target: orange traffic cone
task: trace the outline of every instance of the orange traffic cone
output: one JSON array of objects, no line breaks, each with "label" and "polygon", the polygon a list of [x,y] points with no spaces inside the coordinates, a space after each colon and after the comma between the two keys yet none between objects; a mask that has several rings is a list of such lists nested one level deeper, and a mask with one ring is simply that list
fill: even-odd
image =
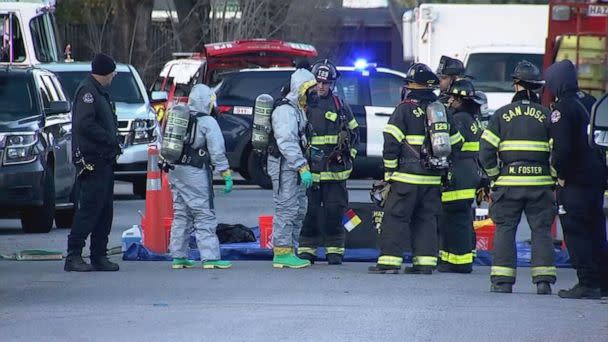
[{"label": "orange traffic cone", "polygon": [[142,237],[143,245],[152,252],[163,254],[167,252],[168,241],[165,230],[163,226],[161,202],[161,173],[158,165],[159,157],[159,150],[155,145],[149,145],[148,152],[147,183],[146,194],[145,215],[142,219]]},{"label": "orange traffic cone", "polygon": [[164,228],[168,237],[170,236],[170,231],[172,224],[174,212],[173,213],[173,208],[172,193],[170,188],[169,183],[168,173],[162,172],[161,202],[163,222]]}]

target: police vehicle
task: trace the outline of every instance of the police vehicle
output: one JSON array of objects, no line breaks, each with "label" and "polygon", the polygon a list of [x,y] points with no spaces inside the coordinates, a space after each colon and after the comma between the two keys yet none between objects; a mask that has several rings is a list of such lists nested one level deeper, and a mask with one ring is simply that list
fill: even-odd
[{"label": "police vehicle", "polygon": [[[363,60],[357,60],[354,66],[341,66],[337,67],[341,74],[334,90],[351,108],[359,126],[360,143],[357,147],[358,153],[355,163],[354,177],[380,177],[382,170],[383,129],[396,106],[400,102],[401,90],[405,82],[405,74],[394,70],[378,67]],[[271,184],[262,167],[262,163],[252,150],[251,142],[253,110],[256,97],[263,93],[270,94],[275,99],[279,97],[281,88],[288,83],[294,68],[257,68],[255,69],[243,69],[223,75],[222,81],[215,87],[218,107],[218,122],[225,137],[227,153],[231,167],[248,180],[265,188],[270,188]]]},{"label": "police vehicle", "polygon": [[[155,112],[151,105],[144,85],[139,75],[133,66],[126,64],[117,64],[116,75],[109,89],[111,100],[116,104],[116,113],[118,120],[118,129],[124,146],[122,155],[118,158],[114,179],[133,183],[133,193],[144,198],[146,191],[147,151],[149,144],[159,144],[160,131]],[[75,63],[62,63],[44,64],[40,66],[54,72],[58,77],[67,95],[72,98],[79,84],[91,71],[91,62],[77,62]]]}]

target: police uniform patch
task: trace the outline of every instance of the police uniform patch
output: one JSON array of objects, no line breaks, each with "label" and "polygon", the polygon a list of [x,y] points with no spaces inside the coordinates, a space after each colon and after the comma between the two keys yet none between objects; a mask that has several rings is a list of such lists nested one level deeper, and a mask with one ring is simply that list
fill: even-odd
[{"label": "police uniform patch", "polygon": [[558,110],[554,110],[551,114],[551,122],[553,123],[557,123],[561,118],[561,114]]},{"label": "police uniform patch", "polygon": [[90,104],[94,102],[94,98],[92,94],[90,92],[83,94],[83,98],[82,98],[84,103]]}]

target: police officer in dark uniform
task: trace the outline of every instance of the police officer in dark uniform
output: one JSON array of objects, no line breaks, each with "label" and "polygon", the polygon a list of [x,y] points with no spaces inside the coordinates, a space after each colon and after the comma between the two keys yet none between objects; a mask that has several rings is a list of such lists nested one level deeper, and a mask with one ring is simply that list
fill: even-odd
[{"label": "police officer in dark uniform", "polygon": [[570,60],[564,60],[554,64],[545,71],[546,88],[557,101],[552,105],[551,122],[551,135],[553,139],[552,163],[557,173],[559,186],[557,191],[560,217],[565,239],[573,265],[576,270],[579,281],[572,289],[559,291],[558,295],[563,298],[584,298],[599,299],[600,295],[608,296],[608,246],[606,240],[606,219],[603,211],[604,191],[608,175],[604,154],[597,150],[592,149],[588,144],[588,127],[590,119],[589,114],[596,99],[580,91],[578,86],[576,69]]},{"label": "police officer in dark uniform", "polygon": [[[398,273],[403,263],[403,254],[410,236],[413,255],[413,266],[404,268],[406,273],[431,274],[437,265],[437,252],[438,242],[437,231],[438,219],[441,212],[441,194],[442,176],[445,172],[446,166],[442,169],[430,165],[427,156],[430,150],[427,122],[427,107],[433,102],[437,101],[437,97],[432,90],[440,83],[437,77],[425,64],[413,64],[407,73],[403,102],[397,106],[383,132],[384,142],[383,155],[386,181],[390,182],[390,189],[384,208],[384,215],[380,230],[380,246],[381,252],[376,265],[369,268],[369,273]],[[442,134],[449,133],[449,142],[452,146],[452,151],[460,151],[463,138],[453,125],[444,122],[438,125]]]},{"label": "police officer in dark uniform", "polygon": [[332,90],[339,76],[339,72],[331,62],[326,59],[313,65],[312,72],[316,76],[317,84],[318,101],[309,102],[306,113],[309,122],[308,138],[310,145],[307,158],[313,175],[314,185],[308,191],[308,207],[302,230],[300,235],[298,253],[300,258],[310,260],[313,264],[316,258],[317,247],[324,246],[327,260],[329,264],[341,264],[344,251],[345,234],[342,219],[348,203],[348,192],[346,186],[346,180],[350,177],[356,152],[354,147],[357,140],[357,131],[358,124],[349,108]]},{"label": "police officer in dark uniform", "polygon": [[[113,202],[114,170],[116,159],[121,150],[118,138],[117,121],[107,88],[115,75],[116,65],[112,58],[104,54],[97,54],[92,61],[92,73],[81,82],[74,96],[74,106],[72,122],[73,132],[73,153],[78,173],[77,181],[79,190],[75,216],[71,231],[68,237],[68,253],[63,270],[80,272],[93,271],[119,271],[118,264],[110,262],[107,257],[107,245],[113,217]],[[87,264],[82,258],[82,249],[89,234],[91,238],[90,247],[90,256],[91,264]]]},{"label": "police officer in dark uniform", "polygon": [[479,122],[476,117],[479,105],[475,102],[477,98],[473,84],[469,80],[461,79],[453,82],[448,92],[449,96],[448,102],[452,112],[452,123],[465,139],[460,152],[452,158],[452,165],[448,175],[448,187],[442,192],[443,214],[440,221],[439,238],[440,244],[438,272],[468,273],[472,272],[473,254],[473,212],[472,205],[481,177],[481,171],[478,165],[479,140],[482,130]]},{"label": "police officer in dark uniform", "polygon": [[522,61],[516,67],[513,76],[516,93],[511,104],[499,108],[491,118],[488,126],[482,134],[480,145],[480,161],[487,174],[493,181],[493,192],[491,196],[490,216],[496,225],[493,259],[491,270],[491,292],[511,293],[516,279],[516,268],[517,260],[515,240],[517,227],[524,211],[532,232],[532,280],[537,286],[537,294],[551,294],[551,284],[555,283],[556,277],[553,243],[550,231],[555,215],[554,200],[552,190],[554,183],[549,164],[550,149],[549,144],[549,110],[537,103],[539,97],[532,91],[541,87],[543,83],[539,69],[529,61]]},{"label": "police officer in dark uniform", "polygon": [[441,56],[438,68],[437,69],[437,75],[439,79],[439,87],[440,91],[439,100],[447,106],[450,96],[448,92],[453,82],[457,80],[465,77],[465,69],[464,65],[460,60],[446,56]]}]

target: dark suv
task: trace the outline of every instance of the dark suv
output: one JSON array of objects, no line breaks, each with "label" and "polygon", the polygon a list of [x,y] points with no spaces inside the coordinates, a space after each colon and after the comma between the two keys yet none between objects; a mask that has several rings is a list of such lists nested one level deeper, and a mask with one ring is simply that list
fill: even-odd
[{"label": "dark suv", "polygon": [[3,67],[0,71],[0,216],[5,217],[20,217],[23,230],[28,233],[40,233],[49,232],[53,226],[53,219],[59,228],[67,228],[71,227],[74,211],[74,198],[75,168],[72,162],[71,143],[71,112],[70,105],[56,77],[51,72],[31,67]]},{"label": "dark suv", "polygon": [[[253,113],[256,97],[264,92],[275,98],[279,97],[282,86],[287,85],[294,68],[259,68],[257,69],[244,69],[224,75],[220,84],[216,86],[218,113],[218,122],[224,135],[228,157],[231,167],[248,180],[265,188],[270,188],[271,184],[268,177],[264,172],[260,160],[251,150],[251,138]],[[358,153],[355,161],[353,177],[380,177],[382,173],[382,150],[383,140],[382,131],[395,107],[400,101],[401,89],[405,83],[405,74],[394,70],[369,65],[362,67],[337,67],[341,74],[334,90],[350,107],[359,125],[360,140],[357,149]]]}]

